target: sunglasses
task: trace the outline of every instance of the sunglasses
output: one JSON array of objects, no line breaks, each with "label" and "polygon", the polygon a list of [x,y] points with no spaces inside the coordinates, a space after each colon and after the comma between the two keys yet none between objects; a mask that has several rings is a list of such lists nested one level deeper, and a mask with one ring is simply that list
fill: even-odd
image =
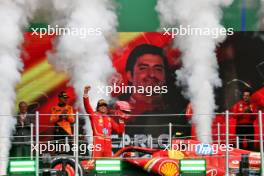
[{"label": "sunglasses", "polygon": [[99,104],[98,107],[104,106],[107,107],[109,106],[106,104]]}]

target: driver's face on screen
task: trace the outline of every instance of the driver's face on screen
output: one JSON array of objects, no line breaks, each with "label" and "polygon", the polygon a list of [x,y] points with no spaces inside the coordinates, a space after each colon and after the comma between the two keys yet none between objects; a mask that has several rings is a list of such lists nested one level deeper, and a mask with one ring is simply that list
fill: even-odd
[{"label": "driver's face on screen", "polygon": [[133,69],[133,73],[134,74],[130,73],[129,80],[135,86],[145,86],[143,87],[150,86],[161,86],[165,84],[165,70],[163,60],[159,55],[148,54],[144,54],[138,58]]}]

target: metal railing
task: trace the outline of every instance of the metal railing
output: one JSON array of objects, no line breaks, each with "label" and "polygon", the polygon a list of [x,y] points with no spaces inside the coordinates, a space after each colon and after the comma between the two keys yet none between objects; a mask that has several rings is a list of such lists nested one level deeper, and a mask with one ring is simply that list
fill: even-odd
[{"label": "metal railing", "polygon": [[[217,134],[213,134],[211,135],[216,136],[217,140],[212,142],[220,144],[224,141],[221,141],[221,136],[225,136],[225,146],[229,146],[230,142],[235,142],[238,149],[240,146],[240,142],[239,137],[234,134],[236,136],[235,141],[228,139],[233,135],[229,133],[230,127],[233,127],[229,123],[231,115],[235,114],[228,111],[224,113],[217,113],[213,115],[219,114],[217,115],[224,115],[225,121],[225,135],[221,134],[221,126],[220,122],[215,125],[217,129]],[[48,136],[50,135],[40,135],[40,127],[54,127],[47,125],[39,125],[40,120],[40,116],[49,116],[52,114],[39,114],[39,112],[35,112],[35,127],[31,122],[30,127],[30,142],[31,146],[35,144],[36,146],[40,146],[40,136]],[[259,135],[259,143],[261,163],[261,169],[262,175],[264,175],[263,170],[264,172],[264,166],[263,143],[263,135],[262,118],[263,114],[261,110],[257,113],[240,113],[235,115],[247,114],[258,115]],[[152,127],[167,127],[169,134],[169,143],[170,147],[172,146],[173,134],[172,129],[175,125],[169,122],[168,124],[152,125],[151,124],[145,125],[126,125],[126,127],[141,128]],[[90,135],[81,135],[79,132],[79,116],[86,116],[90,114],[81,114],[77,112],[74,114],[70,114],[75,116],[76,118],[74,126],[73,144],[77,146],[79,145],[79,137],[83,136],[88,137]],[[39,170],[39,163],[40,155],[39,151],[35,152],[35,158],[34,153],[31,149],[30,153],[30,157],[33,161],[34,157],[36,161],[36,172],[38,176]],[[220,156],[225,158],[225,168],[226,176],[230,175],[229,174],[229,162],[230,154],[228,150],[225,151],[225,156]],[[186,116],[186,114],[149,114],[145,115],[139,115],[142,117],[154,117],[152,118],[163,116]],[[74,152],[75,163],[75,167],[76,175],[78,175],[79,157],[79,151],[78,146]],[[120,140],[123,148],[125,146],[125,133],[123,133]],[[153,141],[156,141],[157,139],[151,137],[150,148],[153,148]],[[26,137],[24,136],[15,136],[18,137]],[[35,136],[34,133],[34,126],[35,128]],[[207,114],[201,114],[204,115],[209,115]],[[194,137],[192,136],[186,136],[189,137]],[[69,115],[68,113],[64,115]],[[54,136],[53,134],[49,136]],[[248,134],[251,135],[253,134]],[[35,137],[35,142],[34,140]]]}]

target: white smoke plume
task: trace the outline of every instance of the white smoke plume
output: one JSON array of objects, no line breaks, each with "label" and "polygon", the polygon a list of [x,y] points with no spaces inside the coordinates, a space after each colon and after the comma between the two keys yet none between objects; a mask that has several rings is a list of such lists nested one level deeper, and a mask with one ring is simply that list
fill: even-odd
[{"label": "white smoke plume", "polygon": [[[198,115],[201,114],[213,114],[216,107],[214,97],[214,88],[221,86],[221,81],[218,74],[218,66],[215,51],[217,45],[225,39],[225,36],[214,37],[213,35],[176,35],[173,43],[182,51],[182,58],[183,66],[180,70],[176,71],[177,79],[181,85],[187,88],[185,94],[191,101],[193,112],[193,121],[196,125],[196,131],[198,139],[199,140],[204,143],[212,143],[211,129],[212,121],[214,115]],[[220,25],[220,20],[222,16],[222,12],[221,7],[230,5],[233,0],[159,0],[156,9],[160,14],[161,24],[176,27],[178,25],[187,28],[189,24],[192,28],[208,28],[212,30],[216,28],[221,29],[224,27]]]},{"label": "white smoke plume", "polygon": [[66,21],[69,16],[71,12],[73,7],[74,1],[70,0],[45,0],[39,2],[39,7],[34,16],[34,21],[40,22],[39,21],[48,23],[54,27],[57,25],[60,26],[62,26],[66,24]]},{"label": "white smoke plume", "polygon": [[[75,29],[79,30],[84,29],[87,33],[89,29],[91,34],[83,35],[68,35],[60,36],[56,44],[56,49],[55,53],[49,55],[49,62],[55,66],[57,70],[66,72],[70,77],[70,82],[74,87],[77,97],[77,107],[81,107],[83,111],[83,104],[82,99],[84,85],[91,85],[92,88],[89,94],[92,106],[95,107],[97,101],[102,98],[107,100],[111,97],[99,91],[98,86],[107,86],[107,80],[114,71],[111,60],[109,56],[109,44],[106,38],[110,35],[115,35],[117,24],[117,17],[115,13],[113,4],[108,0],[74,0],[72,6],[64,7],[72,12],[66,12],[68,17],[66,28]],[[89,119],[86,123],[87,134],[91,135],[91,129]],[[56,8],[61,8],[59,3],[57,3],[58,7]]]},{"label": "white smoke plume", "polygon": [[[0,111],[1,117],[0,130],[0,175],[6,175],[8,162],[9,152],[11,145],[11,140],[10,138],[15,127],[16,121],[12,116],[14,108],[16,97],[16,93],[15,91],[16,85],[19,81],[21,76],[20,73],[22,69],[23,65],[20,59],[20,45],[23,40],[23,30],[27,23],[27,17],[31,17],[31,14],[35,8],[35,1],[30,0],[26,1],[20,0],[11,0],[7,1],[0,1],[0,19],[1,23],[0,32],[0,92],[0,98],[1,102]],[[8,116],[1,116],[6,114]]]}]

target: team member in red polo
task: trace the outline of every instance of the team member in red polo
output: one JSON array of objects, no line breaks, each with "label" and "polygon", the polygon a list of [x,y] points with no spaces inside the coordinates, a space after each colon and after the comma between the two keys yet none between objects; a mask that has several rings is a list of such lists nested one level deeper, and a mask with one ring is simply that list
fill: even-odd
[{"label": "team member in red polo", "polygon": [[108,111],[108,107],[106,101],[102,99],[98,101],[96,109],[96,111],[93,110],[90,104],[88,96],[88,93],[91,88],[90,86],[86,86],[84,89],[84,93],[83,100],[85,108],[87,113],[90,114],[90,118],[93,131],[93,136],[94,136],[93,140],[95,146],[101,145],[101,150],[97,151],[98,150],[94,150],[93,154],[93,158],[104,157],[111,157],[112,155],[112,145],[111,138],[112,130],[116,131],[119,135],[120,134],[124,131],[124,122],[120,117],[119,122],[119,123],[116,122],[111,118],[107,115]]},{"label": "team member in red polo", "polygon": [[246,148],[242,146],[242,148],[250,150],[254,150],[254,141],[253,143],[254,137],[254,128],[253,124],[257,117],[257,115],[255,114],[250,114],[253,113],[257,113],[257,109],[255,105],[250,102],[251,92],[250,90],[246,89],[243,91],[243,95],[242,100],[241,100],[232,107],[231,112],[236,113],[238,113],[233,116],[236,120],[236,133],[240,140],[240,142],[241,144],[245,136],[247,140],[247,148]]}]

